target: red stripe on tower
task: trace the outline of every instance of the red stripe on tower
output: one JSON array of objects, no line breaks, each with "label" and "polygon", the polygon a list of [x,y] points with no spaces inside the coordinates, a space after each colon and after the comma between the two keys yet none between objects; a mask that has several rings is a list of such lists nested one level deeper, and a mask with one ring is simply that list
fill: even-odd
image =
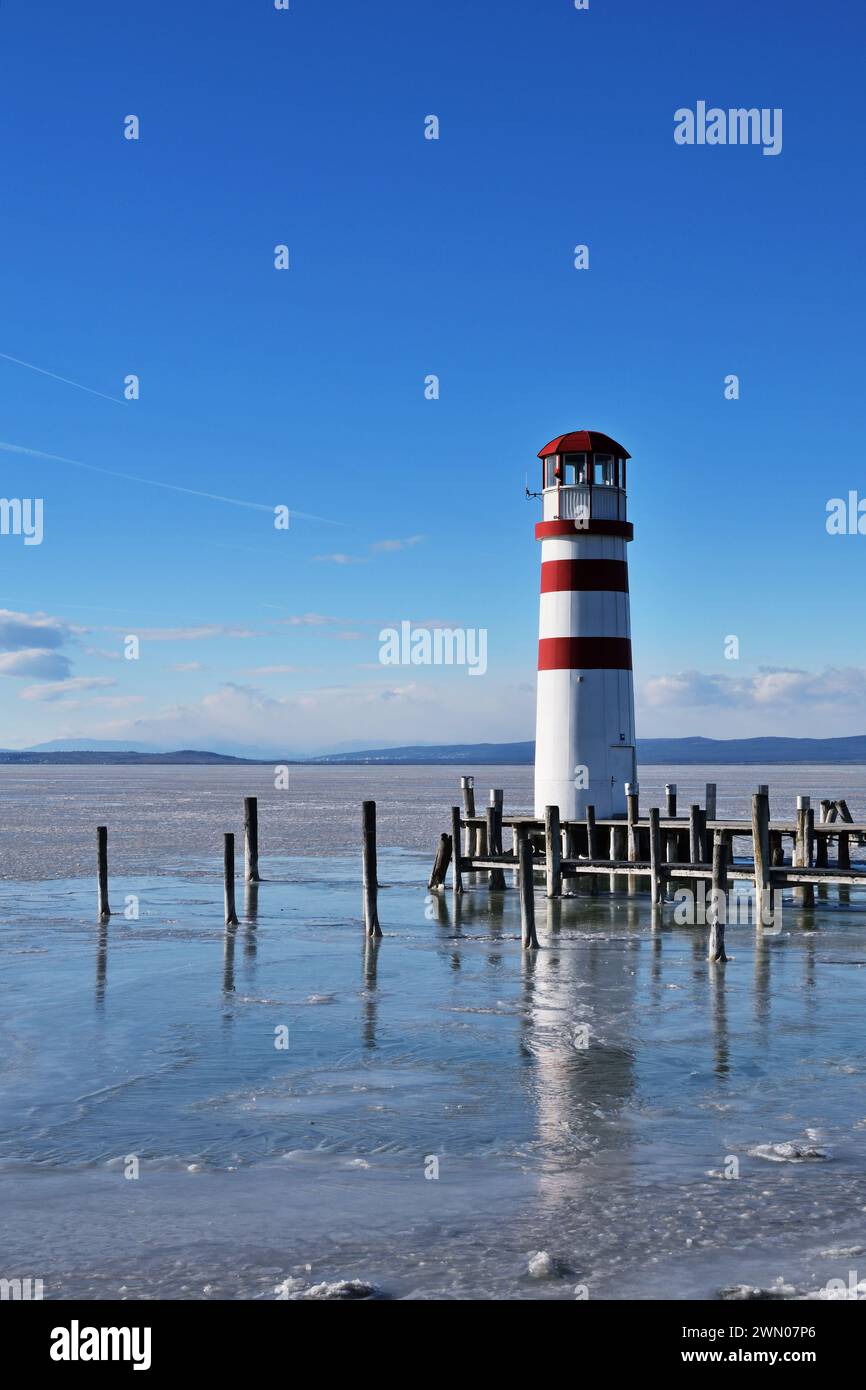
[{"label": "red stripe on tower", "polygon": [[598,559],[566,559],[545,561],[541,565],[541,592],[582,591],[629,592],[628,567],[625,561]]},{"label": "red stripe on tower", "polygon": [[614,637],[552,637],[539,639],[538,670],[543,671],[560,669],[581,670],[632,670],[631,639]]}]

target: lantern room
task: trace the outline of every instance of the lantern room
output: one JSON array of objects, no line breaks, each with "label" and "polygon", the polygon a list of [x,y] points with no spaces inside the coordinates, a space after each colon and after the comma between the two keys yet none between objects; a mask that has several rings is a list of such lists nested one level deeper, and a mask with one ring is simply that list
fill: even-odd
[{"label": "lantern room", "polygon": [[589,524],[593,519],[626,521],[626,461],[631,457],[624,447],[608,436],[595,431],[579,430],[557,437],[544,446],[538,455],[542,463],[543,521],[572,520]]}]

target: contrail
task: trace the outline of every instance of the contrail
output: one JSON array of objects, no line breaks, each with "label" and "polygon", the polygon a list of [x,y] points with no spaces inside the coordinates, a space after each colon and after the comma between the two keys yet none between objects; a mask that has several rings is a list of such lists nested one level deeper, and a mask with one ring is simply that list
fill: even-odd
[{"label": "contrail", "polygon": [[111,396],[89,387],[7,354],[0,352],[0,357],[11,362],[21,365],[42,374],[90,393],[118,404],[125,405],[126,401],[124,399]]},{"label": "contrail", "polygon": [[[104,468],[79,461],[26,447],[0,441],[0,450],[44,460],[61,462],[99,474],[175,492],[221,502],[241,507],[273,513],[274,507],[270,505],[202,491]],[[338,525],[346,524],[339,521],[290,509],[288,514],[292,517]]]}]

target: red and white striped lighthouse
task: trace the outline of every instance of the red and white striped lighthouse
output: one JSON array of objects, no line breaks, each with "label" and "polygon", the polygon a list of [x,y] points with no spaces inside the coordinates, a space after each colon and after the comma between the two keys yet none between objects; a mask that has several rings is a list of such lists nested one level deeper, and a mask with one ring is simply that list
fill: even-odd
[{"label": "red and white striped lighthouse", "polygon": [[579,430],[555,438],[538,453],[542,463],[543,520],[535,526],[542,548],[535,771],[535,816],[543,816],[546,805],[558,805],[561,818],[582,818],[591,803],[599,817],[626,814],[626,784],[636,782],[634,706],[626,545],[634,534],[626,515],[626,450],[613,439],[595,431]]}]

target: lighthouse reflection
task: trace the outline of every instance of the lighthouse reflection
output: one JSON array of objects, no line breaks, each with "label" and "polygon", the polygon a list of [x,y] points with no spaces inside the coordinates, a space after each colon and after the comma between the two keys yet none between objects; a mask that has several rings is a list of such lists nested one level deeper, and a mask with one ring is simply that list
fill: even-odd
[{"label": "lighthouse reflection", "polygon": [[612,903],[601,905],[588,896],[549,902],[541,950],[521,953],[523,1001],[520,1049],[533,1068],[529,1084],[542,1160],[537,1175],[537,1190],[549,1205],[572,1199],[575,1184],[583,1186],[587,1178],[583,1162],[603,1153],[607,1161],[623,1161],[632,1144],[621,1114],[635,1093],[637,957],[641,944],[633,933],[639,922],[639,909],[634,903],[616,916]]}]

